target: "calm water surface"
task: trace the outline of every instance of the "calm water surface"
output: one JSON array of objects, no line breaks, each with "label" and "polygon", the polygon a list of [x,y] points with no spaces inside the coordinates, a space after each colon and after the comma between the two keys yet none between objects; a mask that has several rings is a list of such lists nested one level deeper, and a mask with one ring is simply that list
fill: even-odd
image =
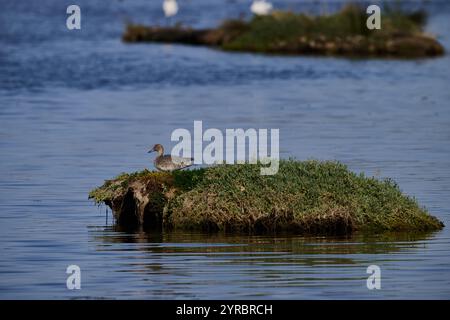
[{"label": "calm water surface", "polygon": [[[266,298],[309,299],[450,298],[450,228],[431,234],[356,235],[346,238],[286,236],[240,236],[193,233],[149,233],[118,230],[105,213],[105,207],[98,208],[86,198],[89,190],[118,174],[153,167],[146,152],[153,143],[170,144],[170,133],[177,128],[192,129],[194,120],[203,120],[204,127],[229,128],[280,128],[281,157],[338,159],[355,171],[395,179],[404,192],[414,196],[446,225],[450,225],[450,56],[420,61],[368,60],[303,57],[283,57],[225,53],[211,49],[169,45],[125,45],[119,40],[125,20],[163,24],[159,1],[78,1],[82,9],[82,31],[67,31],[65,23],[67,3],[55,0],[38,2],[1,0],[0,10],[0,299],[48,299],[121,298],[130,299],[193,298]],[[214,25],[224,17],[235,17],[247,10],[250,1],[185,1],[178,20],[199,27]],[[431,15],[428,27],[450,51],[450,5],[444,1],[428,4]],[[70,264],[80,265],[82,272],[82,290],[67,291],[65,269]],[[372,264],[380,265],[382,272],[382,290],[366,289],[366,267]],[[274,1],[278,7],[316,11],[324,9],[310,1]]]}]

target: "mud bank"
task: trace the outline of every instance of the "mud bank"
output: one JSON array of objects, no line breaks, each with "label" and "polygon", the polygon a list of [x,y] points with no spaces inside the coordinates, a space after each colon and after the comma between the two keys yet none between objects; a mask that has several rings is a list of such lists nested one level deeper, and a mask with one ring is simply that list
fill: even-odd
[{"label": "mud bank", "polygon": [[369,30],[366,26],[367,15],[363,8],[353,5],[349,5],[333,15],[321,16],[312,16],[287,12],[275,12],[267,16],[255,16],[251,21],[237,20],[225,20],[218,28],[197,30],[180,26],[176,27],[165,27],[136,25],[132,24],[128,25],[123,36],[123,41],[131,43],[140,42],[150,42],[173,43],[210,46],[230,51],[252,52],[274,54],[301,55],[317,55],[371,57],[417,58],[443,55],[445,51],[443,47],[434,37],[423,32],[423,28],[426,21],[426,14],[422,12],[407,13],[396,11],[383,14],[381,30]]}]

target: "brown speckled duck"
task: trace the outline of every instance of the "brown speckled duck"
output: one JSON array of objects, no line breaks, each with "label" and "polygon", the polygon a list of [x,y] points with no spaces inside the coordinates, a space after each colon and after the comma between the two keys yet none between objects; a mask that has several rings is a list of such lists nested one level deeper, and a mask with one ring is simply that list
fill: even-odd
[{"label": "brown speckled duck", "polygon": [[155,144],[152,149],[147,152],[150,153],[155,151],[159,154],[154,160],[154,165],[158,170],[163,171],[169,171],[169,172],[182,169],[189,167],[193,165],[193,158],[187,158],[179,157],[168,155],[164,155],[164,147],[160,144]]}]

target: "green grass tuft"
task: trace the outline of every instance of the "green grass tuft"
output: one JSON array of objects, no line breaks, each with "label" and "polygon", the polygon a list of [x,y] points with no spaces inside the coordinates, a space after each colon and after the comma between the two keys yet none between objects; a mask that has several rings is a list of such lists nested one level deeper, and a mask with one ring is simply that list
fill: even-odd
[{"label": "green grass tuft", "polygon": [[160,173],[145,171],[128,175],[122,175],[91,192],[90,196],[97,202],[112,203],[115,197],[123,198],[123,194],[129,191],[126,186],[137,181],[144,185],[150,181],[165,187],[145,189],[161,192],[171,191],[171,196],[164,195],[165,203],[161,219],[166,227],[173,228],[253,232],[258,231],[268,232],[287,231],[316,234],[321,233],[331,234],[350,233],[357,230],[374,232],[389,231],[428,231],[441,229],[443,225],[440,221],[426,212],[414,199],[403,194],[396,183],[390,179],[380,180],[351,172],[346,166],[338,162],[281,160],[278,174],[271,176],[261,176],[259,165],[246,164],[238,165],[221,165],[204,169],[166,173]]},{"label": "green grass tuft", "polygon": [[288,11],[276,11],[266,16],[255,16],[249,21],[233,19],[225,20],[219,27],[212,29],[194,30],[189,28],[177,27],[168,28],[158,27],[147,27],[140,25],[128,25],[122,40],[129,42],[139,42],[143,41],[179,43],[214,46],[225,50],[277,54],[311,54],[352,56],[401,57],[406,58],[436,56],[444,54],[444,47],[437,41],[422,31],[427,17],[425,11],[407,12],[396,6],[389,6],[383,10],[380,30],[369,30],[366,26],[367,15],[364,7],[353,4],[349,4],[340,11],[330,15],[313,16],[303,13],[296,13]]}]

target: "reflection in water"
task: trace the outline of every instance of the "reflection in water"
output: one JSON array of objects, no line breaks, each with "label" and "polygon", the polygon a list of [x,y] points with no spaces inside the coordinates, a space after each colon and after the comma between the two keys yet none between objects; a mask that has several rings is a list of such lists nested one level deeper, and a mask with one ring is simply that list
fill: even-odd
[{"label": "reflection in water", "polygon": [[[159,293],[164,295],[172,292],[181,297],[197,297],[208,298],[208,291],[214,291],[215,286],[233,286],[233,292],[215,292],[211,294],[228,298],[248,297],[264,297],[275,288],[279,298],[292,298],[291,293],[297,298],[302,297],[302,287],[325,287],[338,299],[340,290],[344,294],[350,287],[354,294],[359,291],[366,295],[365,282],[367,278],[366,269],[370,264],[386,265],[394,259],[407,260],[407,256],[433,239],[433,233],[388,233],[377,235],[357,234],[341,237],[306,237],[291,235],[230,235],[222,233],[211,234],[179,231],[167,232],[147,232],[141,229],[131,232],[116,226],[107,227],[93,227],[89,229],[89,236],[97,252],[102,253],[120,254],[123,258],[115,271],[137,275],[143,279],[158,279]],[[147,294],[154,298],[153,288]],[[204,288],[207,292],[203,292],[200,288]]]},{"label": "reflection in water", "polygon": [[402,232],[392,233],[372,234],[356,233],[351,235],[334,237],[330,236],[298,236],[290,234],[264,235],[256,235],[194,232],[174,231],[167,232],[149,231],[142,228],[131,231],[120,226],[116,225],[96,228],[91,233],[94,239],[102,244],[125,243],[148,244],[159,245],[150,247],[150,252],[168,252],[172,250],[182,252],[223,252],[289,252],[302,254],[329,253],[345,254],[362,253],[386,253],[420,245],[426,240],[432,238],[434,233],[427,232],[413,233]]}]

